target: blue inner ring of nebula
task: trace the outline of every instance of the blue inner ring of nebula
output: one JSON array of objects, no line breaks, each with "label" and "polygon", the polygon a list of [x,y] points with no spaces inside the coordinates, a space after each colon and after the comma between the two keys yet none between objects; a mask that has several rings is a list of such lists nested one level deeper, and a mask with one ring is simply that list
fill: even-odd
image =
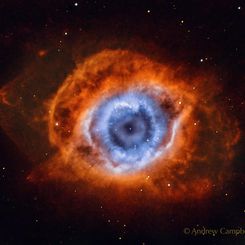
[{"label": "blue inner ring of nebula", "polygon": [[99,105],[94,113],[93,120],[92,133],[99,141],[100,147],[106,151],[110,161],[123,169],[127,170],[138,169],[146,165],[155,155],[167,132],[167,124],[168,118],[166,114],[154,98],[145,92],[133,91],[128,91],[111,97],[106,99]]}]

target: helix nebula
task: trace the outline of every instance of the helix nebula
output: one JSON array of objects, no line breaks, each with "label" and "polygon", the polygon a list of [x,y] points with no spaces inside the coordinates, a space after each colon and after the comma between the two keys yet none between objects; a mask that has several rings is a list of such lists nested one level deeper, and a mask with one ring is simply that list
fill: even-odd
[{"label": "helix nebula", "polygon": [[[236,170],[241,164],[243,126],[241,120],[244,109],[242,98],[243,86],[237,90],[229,82],[235,69],[229,62],[217,64],[213,61],[226,48],[225,44],[219,49],[218,36],[212,44],[210,54],[204,43],[196,46],[199,34],[194,35],[188,45],[180,46],[180,40],[183,34],[173,27],[174,19],[178,20],[178,28],[186,24],[185,19],[168,16],[159,38],[156,34],[162,24],[160,15],[148,20],[128,15],[128,24],[121,24],[125,12],[120,11],[113,5],[114,10],[123,16],[109,15],[108,19],[104,19],[98,14],[98,20],[93,19],[84,22],[85,27],[75,31],[80,24],[78,17],[80,12],[74,12],[74,17],[66,23],[66,18],[49,30],[36,30],[32,37],[20,41],[22,53],[15,63],[10,61],[0,88],[0,125],[4,139],[2,144],[11,144],[9,161],[18,162],[13,169],[21,171],[14,188],[16,197],[23,206],[33,198],[38,204],[30,204],[34,214],[38,213],[35,223],[41,222],[40,227],[51,226],[52,234],[62,233],[61,229],[56,232],[56,224],[62,223],[68,235],[62,239],[48,234],[41,227],[46,239],[39,230],[36,240],[57,244],[58,239],[66,244],[84,244],[79,242],[92,241],[87,244],[115,244],[119,243],[132,244],[159,244],[170,239],[171,233],[186,237],[182,230],[186,227],[202,226],[219,228],[230,222],[229,218],[216,223],[211,219],[227,198],[234,196],[233,182],[243,183],[244,174]],[[160,3],[153,1],[151,8],[145,10],[143,14],[153,16]],[[111,243],[100,243],[93,236],[94,232]],[[70,11],[77,11],[81,2],[70,3]],[[241,106],[240,112],[228,105],[232,100]],[[82,236],[76,235],[74,239],[66,229],[74,225],[73,232]],[[240,219],[235,219],[230,228],[240,226]],[[239,217],[242,216],[241,201],[236,201],[239,205]],[[18,40],[6,42],[10,47]],[[21,25],[20,32],[29,32]],[[19,240],[28,241],[25,235]],[[116,18],[118,26],[112,24]],[[208,55],[198,56],[205,51]],[[224,217],[224,213],[220,212],[218,216]],[[6,162],[4,168],[9,169]],[[35,227],[31,231],[36,234]]]},{"label": "helix nebula", "polygon": [[[210,193],[212,186],[221,184],[229,171],[229,165],[233,156],[232,148],[239,138],[239,131],[236,121],[231,119],[215,100],[219,89],[214,77],[202,77],[184,78],[181,69],[157,62],[144,55],[126,50],[113,50],[105,49],[84,59],[82,62],[78,62],[73,70],[64,80],[55,94],[45,102],[45,112],[44,121],[48,128],[48,134],[50,145],[56,149],[56,153],[34,170],[27,178],[31,181],[39,181],[39,178],[44,179],[55,178],[66,181],[85,181],[96,189],[105,188],[109,185],[118,185],[126,192],[130,189],[138,190],[142,185],[146,191],[145,195],[149,195],[168,201],[182,199],[187,196],[194,199],[201,198]],[[217,133],[222,131],[222,137]],[[198,170],[202,165],[203,171]]]}]

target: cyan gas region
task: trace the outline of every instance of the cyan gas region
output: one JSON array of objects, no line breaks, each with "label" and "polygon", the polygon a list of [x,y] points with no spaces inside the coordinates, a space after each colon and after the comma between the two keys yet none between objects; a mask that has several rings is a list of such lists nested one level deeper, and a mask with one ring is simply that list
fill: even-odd
[{"label": "cyan gas region", "polygon": [[[168,130],[168,117],[167,112],[163,110],[159,104],[157,98],[153,98],[148,92],[144,92],[136,89],[134,89],[117,94],[106,99],[94,109],[92,115],[90,112],[91,119],[89,129],[89,138],[92,139],[92,147],[96,147],[100,148],[101,155],[104,160],[105,168],[106,168],[113,173],[126,173],[139,170],[151,163],[155,158],[161,154],[161,146]],[[154,91],[154,87],[148,89]]]}]

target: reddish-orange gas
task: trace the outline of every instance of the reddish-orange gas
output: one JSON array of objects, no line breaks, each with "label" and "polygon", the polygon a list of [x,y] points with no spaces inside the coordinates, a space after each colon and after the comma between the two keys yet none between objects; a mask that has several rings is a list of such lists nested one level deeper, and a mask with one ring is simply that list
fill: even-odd
[{"label": "reddish-orange gas", "polygon": [[[117,190],[113,195],[127,198],[131,198],[129,193],[144,192],[145,197],[169,202],[181,200],[188,198],[200,199],[210,194],[214,186],[222,185],[224,179],[228,176],[229,164],[233,156],[232,146],[236,143],[239,137],[239,131],[235,122],[229,117],[216,99],[216,95],[221,91],[216,82],[215,76],[208,74],[196,77],[186,76],[183,67],[174,67],[154,61],[142,54],[126,50],[104,50],[87,58],[81,62],[77,62],[75,67],[71,74],[67,76],[55,94],[45,101],[45,122],[47,123],[50,146],[56,148],[56,153],[43,164],[38,167],[28,176],[28,180],[36,182],[56,179],[66,182],[82,182],[88,184],[88,192],[100,193],[112,187]],[[167,150],[144,168],[138,171],[126,174],[115,174],[101,167],[101,163],[98,159],[100,153],[96,148],[92,148],[87,144],[85,135],[81,133],[81,125],[85,124],[91,110],[105,97],[131,89],[140,87],[149,90],[159,88],[167,92],[171,99],[170,110],[175,116],[175,125],[171,128],[172,133]]]}]

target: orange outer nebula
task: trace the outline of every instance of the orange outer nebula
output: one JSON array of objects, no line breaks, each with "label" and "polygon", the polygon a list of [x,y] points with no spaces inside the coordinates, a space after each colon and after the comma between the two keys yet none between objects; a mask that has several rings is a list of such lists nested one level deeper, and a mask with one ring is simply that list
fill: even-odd
[{"label": "orange outer nebula", "polygon": [[[221,185],[225,179],[229,177],[229,169],[233,154],[232,146],[236,143],[239,137],[239,131],[236,122],[229,117],[215,99],[220,90],[216,82],[215,76],[208,74],[190,78],[185,75],[183,67],[174,67],[156,62],[143,55],[126,50],[104,50],[89,57],[82,62],[77,63],[76,67],[72,73],[67,77],[54,96],[46,103],[48,115],[47,119],[50,143],[57,148],[57,153],[44,164],[33,171],[28,178],[31,181],[59,179],[64,182],[87,182],[87,192],[101,193],[112,187],[117,191],[112,194],[119,198],[130,199],[134,193],[142,192],[148,200],[152,198],[168,202],[183,200],[187,198],[199,199],[207,196],[212,193],[212,187]],[[134,87],[141,87],[149,89],[153,86],[163,89],[170,95],[178,121],[170,147],[150,165],[142,170],[128,175],[112,174],[101,168],[98,159],[99,153],[86,144],[86,138],[81,132],[81,126],[85,123],[90,111],[101,99],[116,93],[124,91]]]}]

